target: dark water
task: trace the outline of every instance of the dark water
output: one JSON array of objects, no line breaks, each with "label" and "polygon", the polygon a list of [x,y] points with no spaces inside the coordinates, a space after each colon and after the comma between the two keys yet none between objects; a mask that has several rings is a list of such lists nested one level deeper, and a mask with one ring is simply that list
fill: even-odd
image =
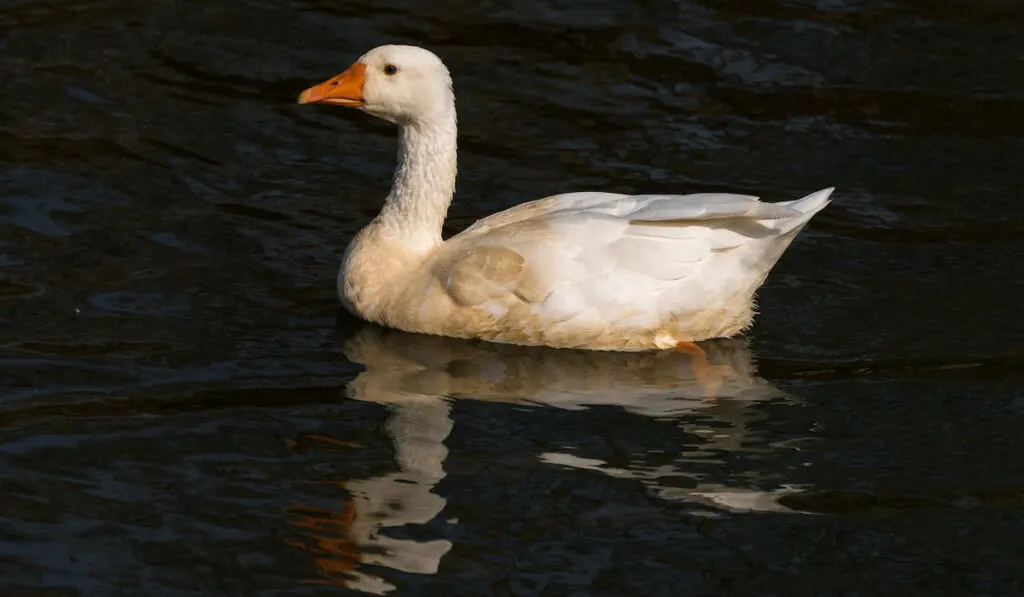
[{"label": "dark water", "polygon": [[[0,593],[4,595],[548,595],[1024,595],[1024,275],[1024,173],[1024,5],[1015,1],[753,0],[554,2],[42,0],[0,3]],[[429,46],[454,70],[461,126],[460,178],[451,231],[495,210],[560,191],[743,192],[778,201],[836,184],[836,201],[803,232],[761,292],[761,315],[749,337],[706,344],[713,363],[730,367],[711,400],[683,355],[598,355],[492,346],[387,333],[339,318],[333,283],[341,248],[380,206],[394,164],[395,130],[360,113],[293,104],[298,91],[340,71],[369,47],[395,41]]]}]

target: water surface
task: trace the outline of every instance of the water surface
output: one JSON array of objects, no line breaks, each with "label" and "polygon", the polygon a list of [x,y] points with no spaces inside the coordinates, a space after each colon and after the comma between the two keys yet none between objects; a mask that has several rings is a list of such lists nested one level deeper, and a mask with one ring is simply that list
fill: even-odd
[{"label": "water surface", "polygon": [[[0,488],[0,593],[16,595],[684,595],[1024,594],[1024,355],[1020,156],[1024,154],[1024,7],[995,0],[967,3],[834,1],[442,2],[23,0],[0,5]],[[494,211],[560,191],[738,192],[782,201],[834,184],[837,198],[795,241],[760,294],[760,316],[748,336],[705,345],[722,378],[712,388],[684,355],[599,355],[484,345],[388,332],[339,317],[333,282],[344,243],[378,210],[394,165],[395,130],[349,110],[294,105],[298,91],[339,72],[369,47],[390,42],[422,44],[440,54],[454,73],[460,120],[460,177],[448,233]]]}]

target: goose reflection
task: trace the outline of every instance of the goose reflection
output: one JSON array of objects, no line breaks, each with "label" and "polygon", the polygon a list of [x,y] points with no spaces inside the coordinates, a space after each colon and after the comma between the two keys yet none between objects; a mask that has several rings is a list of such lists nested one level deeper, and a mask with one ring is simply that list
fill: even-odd
[{"label": "goose reflection", "polygon": [[[443,443],[453,428],[450,398],[533,404],[565,409],[578,409],[599,405],[614,405],[641,416],[675,418],[697,410],[729,425],[703,430],[710,445],[729,450],[737,448],[753,415],[748,404],[780,395],[779,391],[755,374],[747,339],[737,338],[701,343],[707,358],[676,352],[638,353],[593,352],[523,347],[410,334],[364,324],[342,342],[345,357],[366,367],[346,388],[348,398],[385,404],[390,411],[385,429],[394,444],[397,472],[341,483],[352,498],[337,512],[300,507],[293,522],[306,536],[305,545],[319,554],[318,563],[323,579],[369,593],[384,594],[395,587],[369,571],[376,566],[412,573],[434,574],[453,543],[443,539],[424,541],[391,536],[386,529],[430,523],[441,515],[447,501],[432,490],[445,476],[443,464],[449,452]],[[611,467],[567,453],[549,452],[538,455],[541,461],[560,466],[589,469],[609,475],[653,480],[682,473],[670,466],[638,472]],[[688,493],[728,506],[755,507],[757,499],[736,500],[736,489],[702,486]],[[708,368],[714,372],[715,400],[708,401]],[[662,495],[669,499],[678,488],[663,488]]]},{"label": "goose reflection", "polygon": [[747,338],[733,338],[700,343],[707,357],[672,351],[646,352],[604,352],[526,347],[411,334],[370,326],[360,327],[342,346],[346,358],[367,368],[347,388],[352,398],[396,405],[413,397],[441,397],[539,404],[563,408],[581,408],[594,405],[615,405],[645,416],[671,416],[694,410],[709,397],[709,385],[715,399],[706,402],[716,404],[722,399],[746,402],[780,394],[770,383],[756,376]]}]

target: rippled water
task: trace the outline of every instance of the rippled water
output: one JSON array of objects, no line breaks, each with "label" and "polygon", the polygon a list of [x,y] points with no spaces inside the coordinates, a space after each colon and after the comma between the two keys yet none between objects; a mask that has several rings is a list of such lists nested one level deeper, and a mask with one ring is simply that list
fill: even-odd
[{"label": "rippled water", "polygon": [[[11,0],[0,4],[0,540],[0,592],[6,595],[585,595],[1024,594],[1024,338],[1020,156],[1024,155],[1024,5],[1009,1],[958,2],[819,0],[412,2],[325,1]],[[717,389],[701,385],[684,355],[600,355],[485,345],[385,332],[338,316],[333,282],[342,246],[378,209],[394,165],[395,131],[363,114],[293,104],[298,91],[340,71],[367,48],[393,41],[429,46],[454,72],[460,119],[460,180],[449,231],[493,211],[559,191],[742,192],[780,201],[835,184],[837,200],[801,234],[760,293],[761,314],[749,337],[706,344],[712,363],[727,368]]]}]

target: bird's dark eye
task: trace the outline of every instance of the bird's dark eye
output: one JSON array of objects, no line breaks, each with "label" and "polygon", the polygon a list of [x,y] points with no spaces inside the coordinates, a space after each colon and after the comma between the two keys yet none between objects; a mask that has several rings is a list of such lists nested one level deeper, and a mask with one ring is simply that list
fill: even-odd
[{"label": "bird's dark eye", "polygon": [[399,69],[395,65],[391,64],[387,64],[383,70],[386,75],[391,76],[397,73]]}]

